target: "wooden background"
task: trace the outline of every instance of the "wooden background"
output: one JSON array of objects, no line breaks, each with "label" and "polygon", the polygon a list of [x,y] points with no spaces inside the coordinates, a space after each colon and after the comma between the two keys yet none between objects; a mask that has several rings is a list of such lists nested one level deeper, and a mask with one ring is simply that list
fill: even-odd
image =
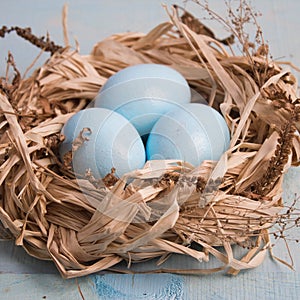
[{"label": "wooden background", "polygon": [[[63,280],[52,263],[39,261],[27,255],[23,249],[15,246],[12,241],[0,241],[0,299],[82,299],[82,295],[87,299],[228,299],[298,299],[300,294],[300,269],[299,244],[292,241],[299,237],[299,229],[288,230],[289,248],[294,262],[294,271],[275,261],[268,256],[262,265],[255,269],[242,272],[235,278],[222,273],[206,276],[184,276],[169,274],[122,275],[112,274],[97,274],[73,280]],[[70,39],[79,41],[81,53],[87,54],[96,42],[114,33],[129,31],[147,32],[159,23],[169,19],[161,5],[162,2],[169,6],[174,3],[184,5],[183,1],[135,0],[121,1],[88,0],[86,1],[74,0],[69,2],[68,27]],[[275,60],[288,61],[300,67],[300,23],[299,19],[300,1],[292,0],[256,0],[251,3],[263,16],[258,20],[263,29],[264,35],[270,46],[272,55]],[[25,1],[9,0],[1,0],[0,25],[30,27],[39,36],[49,32],[52,39],[59,44],[63,44],[61,13],[64,2],[59,0],[47,1],[29,0]],[[18,67],[23,71],[33,60],[39,51],[13,34],[0,41],[0,72],[2,77],[5,73],[5,59],[9,50],[13,53]],[[285,177],[283,189],[284,200],[289,204],[297,193],[300,197],[300,169],[292,168]],[[175,256],[166,263],[165,267],[202,267],[201,263],[179,256]],[[281,258],[291,263],[285,243],[277,241],[273,252]],[[209,0],[210,6],[222,15],[226,15],[226,8],[222,0]],[[210,27],[214,29],[219,37],[224,37],[228,34],[219,24],[208,22]],[[197,6],[188,1],[187,8],[197,16],[203,16],[202,10]],[[153,267],[153,262],[135,266],[135,270],[143,270]],[[37,63],[36,67],[46,59],[48,55],[43,55]],[[208,267],[215,266],[217,262],[210,260]],[[300,74],[291,69],[298,78]]]}]

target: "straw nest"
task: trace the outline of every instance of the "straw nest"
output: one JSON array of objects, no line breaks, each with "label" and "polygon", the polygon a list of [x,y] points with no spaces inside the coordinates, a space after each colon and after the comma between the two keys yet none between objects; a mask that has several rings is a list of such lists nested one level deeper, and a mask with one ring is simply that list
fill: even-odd
[{"label": "straw nest", "polygon": [[[170,21],[160,24],[147,34],[129,32],[111,36],[95,45],[90,55],[83,56],[69,47],[56,49],[48,60],[29,77],[22,80],[17,72],[13,83],[2,80],[0,99],[1,112],[0,175],[1,191],[0,220],[13,236],[17,245],[22,246],[31,255],[40,259],[53,260],[63,277],[69,278],[109,269],[124,260],[129,264],[157,257],[160,264],[171,254],[175,253],[190,256],[199,261],[208,261],[211,255],[220,260],[220,266],[214,269],[172,270],[159,270],[180,273],[208,273],[226,269],[232,274],[237,274],[239,270],[256,267],[262,262],[267,250],[271,248],[269,229],[277,221],[284,205],[281,198],[283,174],[291,165],[299,162],[300,150],[299,135],[299,102],[297,96],[297,82],[294,76],[269,59],[262,50],[252,55],[235,56],[219,40],[196,29],[189,14],[185,13],[186,20],[173,11],[169,13]],[[121,178],[116,178],[113,172],[102,180],[95,178],[88,170],[86,174],[74,174],[67,162],[60,162],[57,156],[57,150],[63,138],[60,134],[63,124],[76,112],[86,107],[96,95],[109,76],[129,65],[152,62],[168,65],[182,73],[192,88],[208,100],[209,104],[222,113],[231,131],[230,149],[217,161],[205,161],[199,166],[192,166],[182,161],[148,161],[143,169],[134,171]],[[249,249],[241,260],[233,257],[233,244]],[[78,137],[77,146],[84,142]]]}]

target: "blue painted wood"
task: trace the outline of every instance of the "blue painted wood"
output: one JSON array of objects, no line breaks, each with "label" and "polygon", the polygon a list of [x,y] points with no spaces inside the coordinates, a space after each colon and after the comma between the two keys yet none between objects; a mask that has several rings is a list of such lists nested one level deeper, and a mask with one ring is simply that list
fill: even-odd
[{"label": "blue painted wood", "polygon": [[242,273],[236,277],[231,277],[217,274],[208,276],[183,276],[168,274],[126,275],[107,274],[105,275],[93,275],[83,278],[68,280],[63,280],[57,275],[46,274],[42,275],[38,274],[31,275],[21,274],[0,274],[0,300],[21,299],[27,300],[38,299],[70,299],[79,300],[83,298],[90,300],[96,299],[131,300],[135,299],[152,300],[156,299],[163,300],[188,300],[192,299],[219,300],[230,300],[239,299],[248,300],[258,299],[262,300],[281,299],[299,299],[300,291],[300,274],[295,272],[289,273],[266,272],[256,273],[254,278],[252,271]]},{"label": "blue painted wood", "polygon": [[[153,274],[123,275],[102,273],[72,280],[62,280],[52,262],[41,261],[28,256],[22,248],[17,247],[11,242],[0,242],[0,299],[82,299],[82,294],[85,299],[232,299],[298,299],[300,294],[300,281],[299,272],[300,268],[299,245],[289,241],[289,247],[294,259],[294,267],[296,271],[291,271],[285,266],[273,260],[268,256],[262,265],[253,270],[241,272],[236,278],[221,273],[207,276],[184,276],[169,274]],[[146,32],[167,18],[159,0],[141,0],[119,1],[90,0],[84,1],[74,0],[69,2],[69,30],[71,40],[75,35],[79,42],[82,53],[88,53],[96,42],[111,34],[128,30]],[[273,57],[282,60],[290,61],[300,67],[300,41],[298,37],[300,2],[291,0],[282,1],[252,0],[253,5],[264,15],[259,21],[262,26],[264,34],[270,45]],[[61,10],[65,0],[46,1],[28,0],[27,1],[1,0],[0,24],[30,26],[37,35],[44,35],[48,30],[56,43],[63,44],[61,25]],[[3,75],[5,70],[5,56],[8,50],[12,51],[19,68],[24,71],[28,64],[39,54],[37,50],[13,35],[4,40],[0,40],[0,74]],[[297,192],[300,196],[300,169],[292,168],[286,176],[283,187],[285,201],[291,204]],[[168,268],[189,267],[215,267],[219,263],[212,259],[208,264],[199,263],[194,260],[180,256],[173,256],[163,267]],[[275,243],[274,253],[284,260],[289,261],[289,254],[283,241]],[[151,269],[155,266],[155,261],[134,265],[134,270],[139,271]],[[211,7],[224,14],[224,6],[220,0],[209,0]],[[219,25],[212,24],[220,37],[228,35],[226,31]],[[295,228],[288,233],[291,238],[299,237],[299,229]],[[202,13],[198,7],[189,2],[188,5],[197,15]],[[183,1],[162,1],[169,5],[175,2],[182,5]],[[235,254],[241,257],[241,249],[235,249]],[[43,55],[40,64],[48,56]]]}]

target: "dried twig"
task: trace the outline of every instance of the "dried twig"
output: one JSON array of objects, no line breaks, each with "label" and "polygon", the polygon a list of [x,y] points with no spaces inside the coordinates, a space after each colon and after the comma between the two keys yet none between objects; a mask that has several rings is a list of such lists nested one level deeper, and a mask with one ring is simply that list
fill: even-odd
[{"label": "dried twig", "polygon": [[256,182],[252,188],[252,193],[253,192],[259,195],[267,195],[272,189],[274,185],[277,181],[282,175],[285,167],[288,162],[293,146],[293,140],[296,129],[293,121],[288,121],[283,127],[280,134],[274,156],[270,159],[268,168],[260,180]]},{"label": "dried twig", "polygon": [[50,52],[52,56],[55,52],[62,50],[61,46],[57,45],[52,41],[51,41],[49,36],[47,33],[46,39],[44,36],[40,37],[38,37],[34,35],[29,27],[25,28],[22,28],[18,26],[6,27],[8,26],[3,26],[0,30],[0,37],[4,38],[6,34],[8,34],[12,32],[16,32],[16,34],[28,41],[32,44],[42,49],[47,52]]},{"label": "dried twig", "polygon": [[210,28],[201,23],[199,19],[197,19],[189,12],[183,8],[178,5],[173,5],[173,7],[177,10],[178,16],[179,14],[179,10],[183,11],[183,14],[179,17],[182,22],[182,23],[186,24],[189,28],[198,34],[203,34],[208,36],[226,45],[229,45],[234,43],[234,36],[232,33],[229,37],[222,39],[218,39]]}]

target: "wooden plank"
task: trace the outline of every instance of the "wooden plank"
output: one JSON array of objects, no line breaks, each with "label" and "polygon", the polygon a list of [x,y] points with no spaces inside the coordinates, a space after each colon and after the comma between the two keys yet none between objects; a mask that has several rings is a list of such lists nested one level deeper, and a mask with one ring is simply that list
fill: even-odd
[{"label": "wooden plank", "polygon": [[86,299],[99,299],[92,288],[88,277],[80,280],[64,280],[58,275],[43,274],[43,276],[39,275],[19,274],[0,274],[0,292],[1,294],[0,299],[21,299],[25,300],[38,299],[71,299],[78,300],[82,299],[79,289],[84,293]]},{"label": "wooden plank", "polygon": [[209,276],[183,276],[167,274],[127,275],[106,274],[104,275],[94,275],[83,278],[68,280],[63,280],[57,275],[44,274],[43,276],[38,275],[14,274],[0,274],[0,299],[4,300],[17,299],[31,300],[34,299],[72,299],[76,300],[87,299],[91,300],[96,299],[102,299],[129,300],[138,299],[151,300],[155,299],[166,300],[196,299],[215,300],[219,299],[228,300],[240,299],[247,300],[257,299],[264,300],[298,299],[300,294],[300,274],[295,272],[286,273],[266,272],[256,273],[254,277],[252,272],[245,272],[236,277],[232,277],[220,274]]}]

